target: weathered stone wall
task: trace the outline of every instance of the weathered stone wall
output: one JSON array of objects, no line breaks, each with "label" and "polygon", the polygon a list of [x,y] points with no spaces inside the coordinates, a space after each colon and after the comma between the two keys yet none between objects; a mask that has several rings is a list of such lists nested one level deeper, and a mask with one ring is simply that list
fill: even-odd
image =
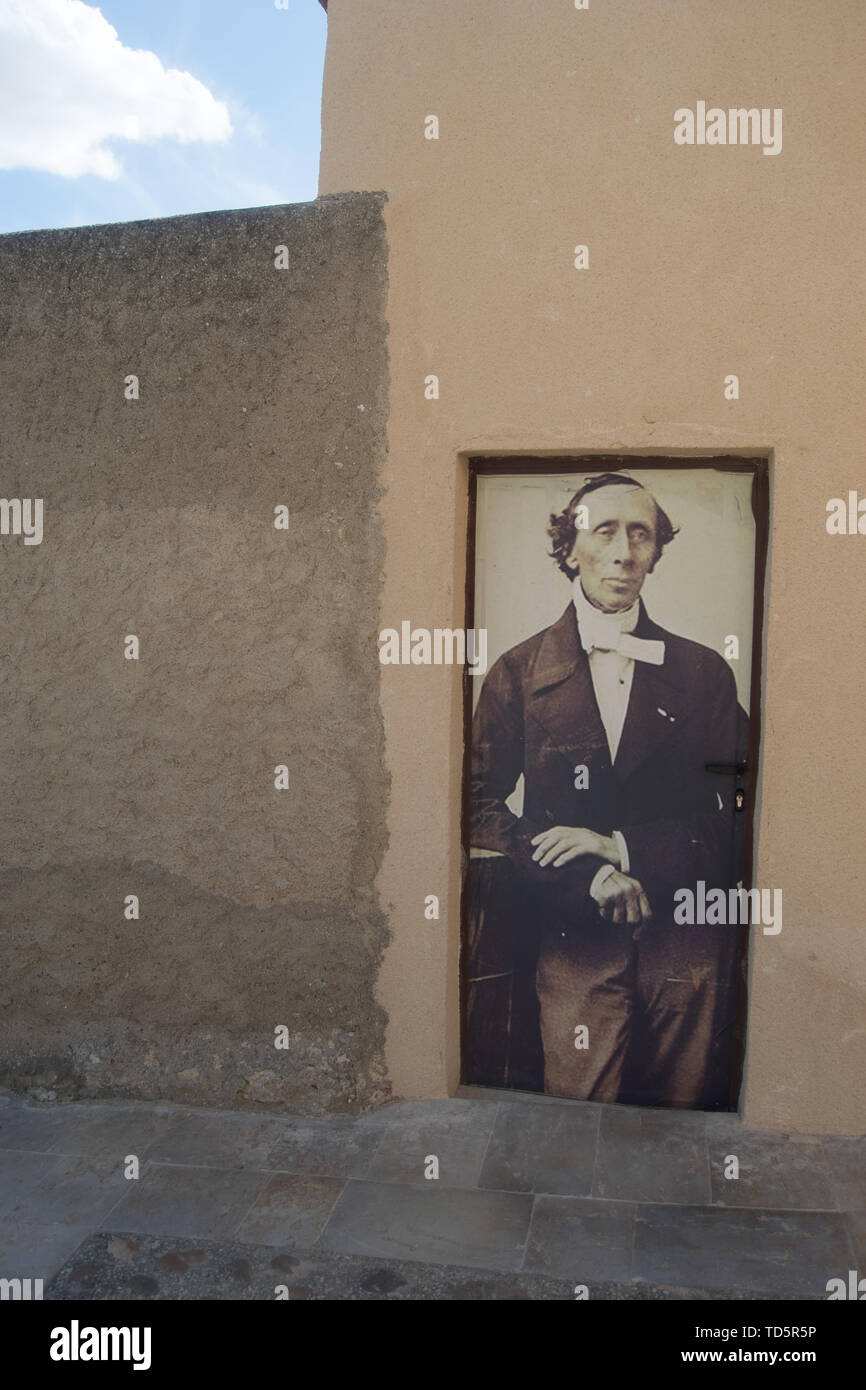
[{"label": "weathered stone wall", "polygon": [[[387,368],[384,313],[387,271],[381,194],[334,196],[309,204],[0,237],[0,492],[5,499],[44,499],[43,541],[2,534],[1,646],[3,795],[0,811],[0,1083],[38,1095],[126,1096],[312,1111],[358,1109],[385,1095],[381,1050],[385,1018],[373,992],[387,930],[372,887],[385,843],[386,785],[375,638],[382,553],[377,489],[385,447]],[[125,379],[138,376],[140,399],[126,399]],[[124,657],[129,635],[139,638],[139,660]],[[276,766],[288,767],[288,790],[275,787]],[[125,916],[129,894],[141,901],[138,920]],[[288,530],[274,526],[279,506],[289,508]],[[288,269],[274,266],[278,245],[287,247]],[[275,1048],[277,1026],[288,1028],[288,1047]]]}]

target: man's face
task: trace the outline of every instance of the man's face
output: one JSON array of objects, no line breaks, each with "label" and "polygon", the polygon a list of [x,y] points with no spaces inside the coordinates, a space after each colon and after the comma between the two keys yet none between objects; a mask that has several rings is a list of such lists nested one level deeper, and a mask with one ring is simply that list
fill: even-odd
[{"label": "man's face", "polygon": [[581,585],[587,598],[597,607],[607,612],[625,611],[634,603],[652,566],[656,547],[656,504],[647,490],[623,485],[613,485],[601,488],[585,496],[582,503],[588,508],[588,525],[578,530],[568,565],[580,574]]}]

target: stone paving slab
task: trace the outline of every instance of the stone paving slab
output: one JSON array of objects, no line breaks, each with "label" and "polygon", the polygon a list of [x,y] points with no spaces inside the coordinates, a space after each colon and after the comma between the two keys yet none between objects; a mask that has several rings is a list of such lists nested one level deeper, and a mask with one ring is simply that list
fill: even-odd
[{"label": "stone paving slab", "polygon": [[0,1110],[0,1148],[38,1152],[48,1152],[58,1140],[65,1126],[78,1123],[81,1117],[78,1107],[69,1105],[47,1107],[27,1105],[12,1101]]},{"label": "stone paving slab", "polygon": [[146,1149],[147,1157],[158,1164],[176,1164],[214,1168],[252,1168],[260,1170],[272,1167],[271,1154],[285,1136],[292,1133],[293,1124],[290,1120],[242,1114],[206,1114],[191,1112],[172,1116]]},{"label": "stone paving slab", "polygon": [[[837,1198],[824,1146],[818,1137],[736,1130],[713,1117],[708,1117],[707,1136],[713,1203],[727,1206],[790,1209],[837,1210]],[[738,1160],[738,1178],[725,1178],[731,1156]]]},{"label": "stone paving slab", "polygon": [[19,1222],[0,1224],[0,1277],[41,1279],[47,1283],[61,1268],[79,1246],[91,1238],[93,1222],[62,1225]]},{"label": "stone paving slab", "polygon": [[256,1245],[279,1246],[288,1245],[304,1249],[313,1245],[319,1237],[344,1187],[343,1179],[305,1174],[278,1174],[271,1177],[237,1228],[236,1234],[238,1241]]},{"label": "stone paving slab", "polygon": [[269,1174],[255,1170],[233,1169],[216,1169],[154,1164],[140,1181],[126,1185],[131,1189],[113,1211],[111,1226],[142,1233],[210,1238],[228,1237],[232,1235],[268,1182]]},{"label": "stone paving slab", "polygon": [[89,1222],[93,1228],[127,1197],[131,1189],[148,1178],[147,1163],[140,1167],[140,1180],[129,1180],[124,1177],[122,1159],[114,1156],[93,1157],[78,1155],[57,1155],[57,1165],[42,1173],[39,1183],[17,1202],[8,1219],[47,1225],[81,1225]]},{"label": "stone paving slab", "polygon": [[592,1189],[601,1107],[592,1105],[568,1108],[519,1107],[504,1104],[499,1110],[481,1176],[480,1186],[486,1189],[588,1196]]},{"label": "stone paving slab", "polygon": [[866,1137],[856,1138],[825,1136],[822,1140],[832,1187],[838,1208],[866,1210]]},{"label": "stone paving slab", "polygon": [[470,1112],[478,1116],[489,1113],[491,1125],[499,1106],[498,1093],[489,1093],[469,1103],[464,1099],[457,1098],[417,1101],[392,1101],[367,1114],[357,1117],[357,1122],[362,1128],[371,1127],[386,1130],[390,1127],[398,1127],[403,1130],[443,1123],[463,1117]]},{"label": "stone paving slab", "polygon": [[[532,1273],[499,1273],[452,1265],[439,1265],[286,1249],[278,1251],[234,1242],[188,1242],[123,1232],[101,1232],[84,1241],[45,1289],[46,1300],[104,1301],[255,1300],[276,1301],[278,1287],[288,1291],[288,1301],[418,1301],[574,1301],[573,1283]],[[589,1289],[590,1300],[640,1301],[753,1299],[740,1289],[718,1290],[595,1282]]]},{"label": "stone paving slab", "polygon": [[274,1146],[269,1155],[269,1168],[291,1173],[344,1178],[359,1178],[365,1175],[382,1139],[382,1127],[374,1123],[362,1124],[353,1120],[316,1120],[297,1121]]},{"label": "stone paving slab", "polygon": [[592,1196],[646,1202],[670,1202],[688,1205],[708,1203],[711,1197],[704,1114],[607,1106],[602,1108]]},{"label": "stone paving slab", "polygon": [[533,1214],[524,1268],[529,1271],[570,1280],[573,1286],[579,1284],[589,1286],[600,1281],[629,1282],[632,1276],[632,1255],[636,1206],[632,1203],[604,1202],[583,1198],[544,1196],[536,1199]]},{"label": "stone paving slab", "polygon": [[174,1113],[151,1107],[63,1106],[64,1111],[51,1143],[51,1152],[97,1158],[112,1156],[120,1163],[130,1153],[141,1158],[158,1136],[169,1128],[175,1119]]},{"label": "stone paving slab", "polygon": [[364,1181],[350,1181],[339,1199],[320,1240],[321,1248],[330,1252],[417,1260],[429,1263],[456,1263],[493,1269],[518,1270],[522,1264],[532,1205],[531,1196],[511,1193],[439,1188],[431,1181],[425,1188]]},{"label": "stone paving slab", "polygon": [[36,1219],[36,1199],[33,1194],[40,1192],[40,1185],[45,1177],[59,1172],[64,1163],[64,1156],[25,1151],[0,1150],[0,1222],[14,1216],[24,1220],[23,1207],[32,1200],[33,1208],[31,1219]]},{"label": "stone paving slab", "polygon": [[861,1277],[866,1277],[866,1209],[846,1213],[845,1222],[854,1259],[854,1267],[860,1271]]},{"label": "stone paving slab", "polygon": [[432,1179],[426,1179],[427,1160],[436,1157],[438,1164],[438,1182],[440,1186],[469,1188],[477,1186],[496,1118],[497,1107],[489,1105],[471,1106],[461,1101],[417,1107],[393,1107],[381,1129],[380,1142],[363,1176],[367,1179],[425,1185]]},{"label": "stone paving slab", "polygon": [[96,1159],[78,1155],[0,1152],[0,1275],[49,1280],[71,1253],[126,1196],[130,1186],[123,1176],[120,1164],[104,1158]]},{"label": "stone paving slab", "polygon": [[839,1213],[791,1212],[647,1205],[639,1207],[635,1219],[633,1277],[653,1284],[675,1282],[705,1287],[734,1286],[779,1297],[826,1297],[826,1281],[850,1269],[851,1249],[844,1219]]}]

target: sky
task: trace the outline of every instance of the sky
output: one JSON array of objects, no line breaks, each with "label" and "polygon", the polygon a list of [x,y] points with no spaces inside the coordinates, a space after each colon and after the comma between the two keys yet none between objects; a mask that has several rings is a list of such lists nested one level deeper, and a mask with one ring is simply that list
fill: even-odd
[{"label": "sky", "polygon": [[204,211],[306,201],[316,197],[320,143],[320,107],[327,17],[318,0],[99,0],[0,0],[0,233],[142,219]]}]

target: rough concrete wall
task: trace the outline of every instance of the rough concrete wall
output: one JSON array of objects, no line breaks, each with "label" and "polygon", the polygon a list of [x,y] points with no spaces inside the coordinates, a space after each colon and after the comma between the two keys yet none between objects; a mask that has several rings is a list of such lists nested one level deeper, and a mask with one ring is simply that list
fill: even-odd
[{"label": "rough concrete wall", "polygon": [[[2,534],[2,765],[0,896],[4,961],[0,976],[0,1083],[42,1095],[132,1096],[244,1106],[265,1103],[305,1111],[357,1109],[381,1099],[384,1014],[372,994],[387,931],[372,886],[385,842],[386,797],[375,639],[382,550],[376,492],[385,448],[387,354],[383,313],[387,272],[381,196],[364,193],[301,205],[0,238],[2,496],[45,499],[42,544]],[[123,903],[132,893],[140,898],[140,919],[127,921]],[[124,398],[129,373],[140,379],[140,400]],[[140,640],[140,660],[124,659],[125,638]],[[275,269],[275,246],[287,246],[289,269]],[[274,527],[279,505],[289,507],[288,531]],[[288,790],[274,786],[279,764],[289,768]],[[276,1026],[288,1027],[288,1048],[275,1048]]]}]

